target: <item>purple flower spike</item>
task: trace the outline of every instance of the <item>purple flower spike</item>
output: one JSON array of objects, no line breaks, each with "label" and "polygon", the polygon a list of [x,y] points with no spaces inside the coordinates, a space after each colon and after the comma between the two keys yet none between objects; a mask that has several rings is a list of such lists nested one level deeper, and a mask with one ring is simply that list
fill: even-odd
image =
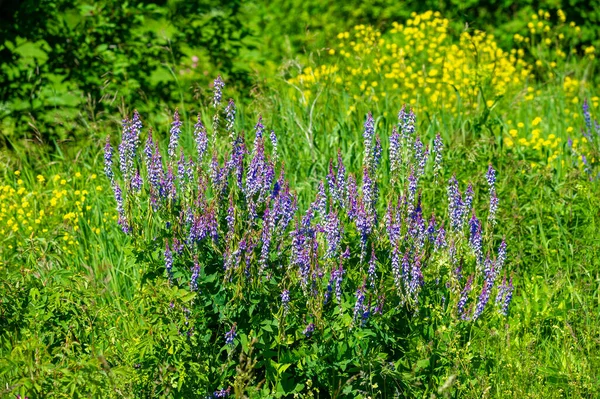
[{"label": "purple flower spike", "polygon": [[200,267],[197,256],[195,256],[194,259],[194,265],[192,268],[192,274],[190,282],[190,291],[194,292],[198,290],[198,285],[197,280],[199,276],[200,271]]},{"label": "purple flower spike", "polygon": [[425,149],[421,140],[418,136],[414,143],[414,159],[417,166],[417,170],[416,171],[417,177],[423,176],[425,170],[425,166],[428,158],[428,150]]},{"label": "purple flower spike", "polygon": [[506,260],[506,251],[507,247],[505,239],[503,239],[499,247],[498,251],[498,255],[496,261],[495,268],[499,273],[502,269]]},{"label": "purple flower spike", "polygon": [[231,328],[225,335],[225,341],[226,345],[233,346],[234,346],[234,340],[237,334],[236,333],[236,323],[234,323]]},{"label": "purple flower spike", "polygon": [[255,134],[254,147],[254,151],[256,152],[259,140],[260,141],[261,141],[264,135],[264,130],[265,128],[262,122],[262,116],[260,115],[259,114],[257,123],[255,126]]},{"label": "purple flower spike", "polygon": [[205,154],[207,150],[208,144],[208,138],[207,134],[206,129],[201,120],[201,115],[198,113],[197,122],[194,127],[194,133],[193,133],[196,145],[197,151],[197,163],[200,165]]},{"label": "purple flower spike", "polygon": [[212,398],[224,398],[229,397],[229,396],[231,392],[231,387],[226,388],[228,389],[221,389],[214,392],[212,396],[214,397]]},{"label": "purple flower spike", "polygon": [[372,247],[372,251],[371,258],[369,262],[368,274],[369,284],[372,289],[375,289],[376,271],[376,265],[377,259],[376,257],[374,245]]},{"label": "purple flower spike", "polygon": [[214,94],[213,97],[213,105],[215,108],[219,106],[222,100],[222,91],[225,85],[220,75],[214,80],[213,85]]},{"label": "purple flower spike", "polygon": [[170,139],[168,149],[168,154],[170,159],[174,159],[177,153],[179,141],[179,139],[181,132],[181,127],[182,123],[181,123],[178,110],[176,109],[175,111],[171,129],[170,132]]},{"label": "purple flower spike", "polygon": [[287,313],[289,310],[290,295],[289,290],[285,289],[284,289],[281,294],[281,298],[282,304],[284,311],[284,313]]},{"label": "purple flower spike", "polygon": [[359,317],[362,317],[365,298],[365,284],[363,283],[362,287],[358,288],[356,292],[356,299],[353,316],[353,322],[356,323]]},{"label": "purple flower spike", "polygon": [[369,112],[365,121],[364,126],[363,138],[364,144],[364,166],[369,169],[373,167],[374,162],[373,155],[373,139],[375,131],[375,123],[371,113]]},{"label": "purple flower spike", "polygon": [[341,305],[342,289],[343,276],[345,272],[342,266],[341,262],[340,261],[339,267],[335,269],[334,270],[332,274],[332,279],[334,283],[335,287],[335,294],[337,302]]},{"label": "purple flower spike", "polygon": [[173,255],[168,243],[167,241],[164,254],[165,266],[169,280],[170,280],[172,275],[173,259]]},{"label": "purple flower spike", "polygon": [[327,248],[325,256],[327,258],[332,258],[336,257],[339,251],[340,244],[342,236],[342,230],[338,216],[336,211],[331,210],[327,217],[324,229],[327,243]]},{"label": "purple flower spike", "polygon": [[403,106],[398,115],[398,123],[402,134],[405,139],[409,138],[414,134],[415,130],[415,126],[416,118],[411,108],[408,113],[406,110],[406,106]]},{"label": "purple flower spike", "polygon": [[496,221],[496,215],[499,201],[497,196],[495,190],[491,192],[489,210],[488,218],[489,222],[493,225],[495,225]]},{"label": "purple flower spike", "polygon": [[226,124],[226,130],[230,132],[234,132],[233,131],[235,120],[236,110],[236,106],[233,100],[234,99],[230,99],[227,106],[226,106],[225,110],[226,118],[225,116]]},{"label": "purple flower spike", "polygon": [[502,306],[502,314],[506,316],[508,313],[508,309],[510,305],[512,298],[514,286],[513,288],[513,282],[512,277],[511,277],[508,285],[505,290],[505,294],[504,299]]},{"label": "purple flower spike", "polygon": [[107,136],[106,141],[104,152],[104,170],[105,174],[112,184],[114,181],[114,174],[112,169],[113,165],[113,149],[110,143],[110,136]]},{"label": "purple flower spike", "polygon": [[465,307],[469,297],[469,295],[472,289],[473,278],[472,274],[468,279],[465,286],[462,291],[461,294],[457,307],[458,313],[462,318],[462,319],[467,321],[468,317],[465,313]]},{"label": "purple flower spike", "polygon": [[481,264],[483,255],[482,243],[481,228],[481,224],[473,212],[471,220],[469,222],[470,234],[469,239],[469,243],[476,257],[478,264]]},{"label": "purple flower spike", "polygon": [[443,157],[443,151],[444,147],[442,139],[440,134],[438,133],[435,138],[434,142],[433,151],[435,155],[434,156],[434,176],[437,176],[441,170]]},{"label": "purple flower spike", "polygon": [[399,243],[394,243],[391,256],[392,274],[393,272],[394,282],[400,296],[402,292],[402,276],[403,274],[400,268],[400,260],[401,254],[399,250]]},{"label": "purple flower spike", "polygon": [[394,126],[392,133],[390,137],[390,170],[392,173],[392,178],[396,177],[395,176],[395,172],[399,171],[401,164],[401,148],[400,135],[396,127]]},{"label": "purple flower spike", "polygon": [[379,135],[377,135],[375,142],[375,146],[373,152],[373,156],[374,162],[373,167],[373,171],[375,170],[379,167],[381,160],[382,153],[382,149],[381,140]]},{"label": "purple flower spike", "polygon": [[496,172],[492,166],[490,163],[486,175],[486,179],[488,183],[490,193],[491,193],[496,190],[495,189],[496,177]]},{"label": "purple flower spike", "polygon": [[310,337],[314,331],[315,327],[316,326],[312,323],[309,323],[303,332],[303,333],[306,337]]},{"label": "purple flower spike", "polygon": [[143,181],[140,174],[139,169],[137,169],[135,175],[134,175],[132,180],[131,185],[132,188],[135,193],[139,193],[140,192],[143,185]]},{"label": "purple flower spike", "polygon": [[476,320],[480,317],[484,310],[489,300],[490,295],[491,291],[491,286],[486,279],[485,281],[480,294],[479,299],[475,308],[475,311],[473,315],[472,320]]}]

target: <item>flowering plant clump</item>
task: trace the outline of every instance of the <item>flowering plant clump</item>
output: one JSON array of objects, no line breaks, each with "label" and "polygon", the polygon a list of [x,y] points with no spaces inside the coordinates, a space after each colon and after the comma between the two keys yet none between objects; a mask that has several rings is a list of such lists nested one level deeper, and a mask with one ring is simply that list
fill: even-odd
[{"label": "flowering plant clump", "polygon": [[[486,174],[488,195],[486,217],[476,216],[476,191],[471,183],[464,189],[455,176],[448,179],[446,211],[436,213],[426,208],[430,193],[424,182],[442,183],[444,145],[439,134],[429,149],[416,132],[416,117],[412,110],[403,106],[389,138],[389,156],[392,181],[378,181],[384,154],[372,114],[367,115],[363,131],[364,148],[362,172],[357,176],[347,173],[341,154],[332,162],[311,203],[303,208],[286,178],[283,166],[278,160],[276,133],[267,131],[260,116],[249,139],[235,127],[235,104],[231,99],[226,108],[221,107],[223,81],[215,80],[212,106],[215,112],[208,129],[200,114],[192,132],[196,148],[188,153],[180,144],[183,126],[177,110],[174,114],[166,156],[149,131],[142,149],[142,122],[138,114],[124,121],[122,139],[117,155],[107,139],[104,169],[114,191],[120,227],[131,237],[151,276],[167,278],[173,285],[189,289],[209,321],[210,331],[200,332],[222,349],[211,358],[214,385],[206,390],[221,395],[227,386],[238,389],[240,378],[266,378],[275,390],[279,381],[309,378],[313,388],[337,389],[340,380],[348,378],[347,364],[351,363],[355,373],[388,369],[390,361],[400,367],[403,351],[398,348],[364,365],[362,348],[375,348],[387,339],[381,324],[403,320],[408,324],[430,313],[433,306],[451,322],[460,325],[474,322],[489,314],[507,315],[513,291],[512,279],[506,269],[507,244],[492,234],[499,202],[496,191],[496,172],[490,164]],[[264,351],[255,353],[257,363],[250,376],[241,373],[232,356],[235,351],[252,352],[252,342]],[[216,151],[219,137],[229,138],[224,151]],[[371,376],[384,387],[382,374]],[[343,351],[326,349],[345,345]],[[401,379],[400,374],[391,374],[391,378]]]}]

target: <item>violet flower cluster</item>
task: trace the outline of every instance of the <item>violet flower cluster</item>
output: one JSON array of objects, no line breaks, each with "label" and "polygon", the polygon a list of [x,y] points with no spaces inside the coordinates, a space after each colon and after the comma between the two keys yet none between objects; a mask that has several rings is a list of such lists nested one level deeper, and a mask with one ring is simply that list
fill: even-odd
[{"label": "violet flower cluster", "polygon": [[[231,99],[225,109],[225,127],[217,124],[224,82],[219,78],[214,83],[212,136],[227,138],[228,142],[217,146],[209,140],[201,112],[191,133],[195,149],[183,149],[180,138],[185,133],[178,112],[174,114],[165,158],[152,134],[148,131],[143,152],[138,152],[142,127],[139,114],[124,122],[122,141],[118,147],[119,167],[116,172],[113,163],[114,151],[107,139],[105,151],[105,172],[113,187],[121,227],[135,239],[145,240],[153,235],[164,240],[161,263],[171,284],[186,286],[198,296],[203,292],[208,272],[218,275],[218,283],[230,288],[230,292],[248,292],[261,285],[279,300],[264,305],[281,307],[283,319],[314,320],[299,332],[309,337],[323,328],[323,320],[350,312],[348,328],[359,328],[369,323],[369,319],[400,308],[409,309],[409,315],[418,314],[425,284],[449,291],[440,295],[458,319],[472,321],[481,318],[488,307],[495,306],[500,314],[507,315],[513,291],[512,277],[506,272],[507,246],[505,241],[495,242],[492,232],[499,203],[496,191],[496,172],[490,164],[487,173],[488,223],[482,223],[476,212],[477,204],[474,186],[445,171],[442,164],[444,144],[439,133],[430,148],[417,132],[416,117],[412,110],[403,106],[389,135],[389,171],[384,171],[383,132],[376,133],[375,119],[369,113],[363,125],[364,165],[357,175],[347,172],[342,153],[330,161],[328,173],[317,185],[314,200],[305,207],[300,207],[277,156],[278,139],[274,131],[267,135],[260,116],[250,137],[235,131],[236,106]],[[447,180],[447,205],[438,214],[428,208],[427,182],[439,183]],[[230,345],[237,333],[234,325],[224,339]],[[391,182],[381,182],[380,177],[391,174]],[[435,197],[434,204],[446,201]]]}]

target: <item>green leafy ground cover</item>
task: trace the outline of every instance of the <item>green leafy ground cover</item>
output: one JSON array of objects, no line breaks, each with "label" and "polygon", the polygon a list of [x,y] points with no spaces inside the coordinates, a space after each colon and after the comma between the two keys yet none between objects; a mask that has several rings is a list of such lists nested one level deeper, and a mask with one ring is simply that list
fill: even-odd
[{"label": "green leafy ground cover", "polygon": [[[463,320],[457,310],[459,293],[435,284],[437,267],[448,260],[433,261],[424,271],[426,283],[421,289],[419,306],[399,306],[385,234],[378,232],[368,238],[378,251],[377,275],[386,298],[383,315],[372,314],[364,326],[357,326],[352,317],[366,267],[360,261],[361,249],[354,225],[349,221],[344,241],[352,249],[343,282],[340,304],[317,310],[317,301],[304,293],[289,251],[269,256],[272,278],[256,275],[261,252],[259,244],[251,260],[251,279],[226,279],[219,256],[225,242],[226,220],[220,222],[221,241],[197,248],[202,265],[198,278],[199,291],[190,291],[193,255],[175,256],[174,276],[169,280],[164,260],[165,240],[173,239],[161,222],[178,220],[167,206],[159,212],[148,212],[150,191],[148,179],[139,203],[126,211],[137,227],[132,235],[121,232],[112,186],[104,174],[104,137],[110,133],[115,150],[121,140],[120,114],[112,110],[96,123],[74,126],[74,138],[86,133],[88,139],[49,148],[20,142],[12,133],[5,135],[13,147],[2,152],[3,174],[0,190],[0,376],[2,397],[208,397],[226,389],[234,397],[596,397],[600,389],[599,271],[600,235],[600,191],[598,180],[598,135],[586,139],[587,124],[582,105],[587,98],[592,118],[599,118],[597,81],[593,79],[596,62],[584,46],[574,44],[577,53],[562,63],[551,46],[529,52],[527,62],[539,69],[521,85],[489,107],[483,96],[496,88],[484,85],[474,97],[477,107],[450,113],[419,98],[415,106],[418,135],[431,149],[438,131],[445,142],[443,166],[438,178],[431,177],[433,157],[420,184],[426,210],[447,221],[446,183],[455,174],[462,190],[472,181],[476,192],[475,210],[482,221],[488,216],[486,172],[490,164],[496,169],[498,206],[493,251],[504,236],[507,243],[506,274],[514,280],[513,298],[506,317],[499,314],[492,298],[486,311],[475,321]],[[279,75],[272,71],[255,77],[252,93],[243,82],[227,76],[223,107],[230,96],[238,102],[235,131],[243,134],[251,152],[258,115],[262,114],[266,138],[272,128],[278,137],[277,156],[297,197],[301,217],[313,200],[339,149],[348,172],[362,181],[365,117],[372,110],[383,147],[382,165],[376,174],[380,187],[379,215],[383,224],[386,203],[407,190],[390,172],[389,140],[404,100],[382,76],[377,88],[389,84],[389,101],[375,101],[371,95],[356,101],[363,79],[338,73],[346,87],[316,79],[313,96],[304,102],[293,81],[297,74]],[[211,77],[190,76],[189,82],[203,82],[196,96],[187,83],[165,96],[147,89],[147,98],[131,93],[124,112],[139,108],[143,123],[141,151],[151,126],[166,163],[173,111],[178,106],[183,120],[180,149],[195,160],[194,115],[200,112],[211,138],[213,113]],[[353,20],[348,26],[314,33],[313,38],[335,52],[331,57],[298,57],[297,63],[314,69],[340,62],[337,34],[352,29]],[[245,220],[247,209],[232,177],[230,191],[220,205],[223,219],[232,196],[236,199],[238,241],[245,229],[263,229]],[[208,177],[213,149],[221,166],[232,142],[222,112],[221,124],[204,163]],[[81,112],[81,103],[52,105],[59,112]],[[281,287],[288,287],[292,298],[287,316],[281,299]],[[282,9],[265,7],[265,18],[274,19]],[[328,267],[318,293],[324,295],[331,272]],[[364,69],[373,63],[372,59],[350,58]],[[225,341],[233,326],[236,333],[232,346]],[[316,324],[313,334],[304,334],[310,322]],[[93,93],[93,89],[79,86],[80,93]],[[275,155],[268,140],[266,153]],[[115,152],[115,172],[121,181]],[[98,70],[89,79],[102,79]],[[145,160],[138,158],[143,175]],[[69,91],[59,86],[60,97]],[[459,42],[460,31],[450,41]],[[39,130],[50,137],[52,130]]]}]

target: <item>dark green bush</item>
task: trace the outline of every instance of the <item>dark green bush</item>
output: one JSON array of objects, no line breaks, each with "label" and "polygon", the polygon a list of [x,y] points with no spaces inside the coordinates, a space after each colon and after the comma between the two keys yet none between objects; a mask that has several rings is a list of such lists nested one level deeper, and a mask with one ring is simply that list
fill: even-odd
[{"label": "dark green bush", "polygon": [[246,32],[239,18],[240,1],[221,2],[208,0],[147,2],[124,2],[113,0],[94,2],[79,0],[47,0],[40,2],[15,2],[8,5],[0,20],[0,95],[0,118],[4,146],[11,140],[22,137],[43,142],[81,137],[89,131],[91,123],[107,119],[106,115],[116,115],[123,104],[143,110],[162,102],[193,101],[191,86],[203,82],[205,74],[217,69],[235,77],[238,82],[247,83],[246,69],[237,59]]}]

